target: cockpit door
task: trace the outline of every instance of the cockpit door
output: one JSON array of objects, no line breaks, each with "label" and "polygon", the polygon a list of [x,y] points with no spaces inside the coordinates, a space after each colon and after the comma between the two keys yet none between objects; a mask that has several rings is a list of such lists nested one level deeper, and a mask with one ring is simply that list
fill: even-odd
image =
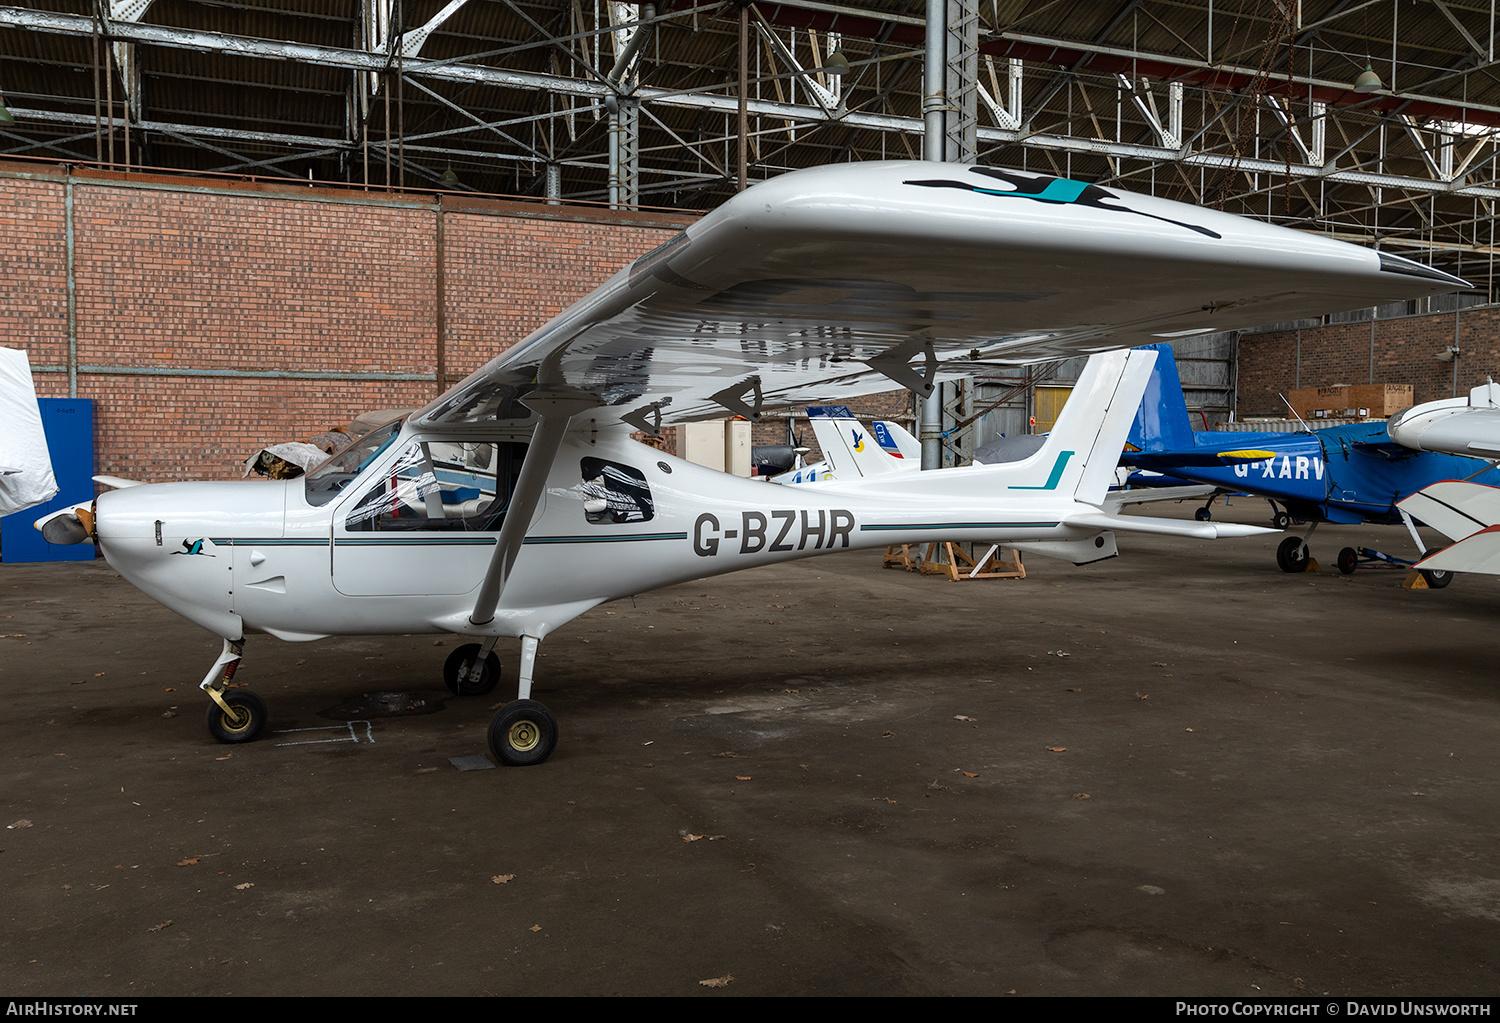
[{"label": "cockpit door", "polygon": [[463,594],[479,587],[489,563],[527,445],[514,443],[438,441],[418,437],[405,442],[353,482],[334,512],[332,570],[334,587],[342,594],[360,596]]}]

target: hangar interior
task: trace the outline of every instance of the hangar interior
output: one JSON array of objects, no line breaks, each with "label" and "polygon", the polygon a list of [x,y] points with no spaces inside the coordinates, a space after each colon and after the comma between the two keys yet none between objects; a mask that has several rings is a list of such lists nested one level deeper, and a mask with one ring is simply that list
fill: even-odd
[{"label": "hangar interior", "polygon": [[[1473,293],[1266,328],[1295,334],[1296,359],[1271,386],[1375,380],[1376,321],[1403,321],[1398,333],[1416,350],[1418,399],[1443,396],[1492,369],[1487,310],[1494,299],[1494,203],[1500,192],[1494,4],[1440,0],[1116,0],[915,0],[619,3],[608,0],[93,0],[42,0],[0,8],[0,155],[11,161],[8,183],[53,169],[123,185],[179,176],[202,194],[295,185],[360,195],[398,220],[411,210],[489,199],[527,203],[542,223],[553,209],[594,210],[599,223],[633,211],[678,226],[750,184],[796,168],[848,161],[922,157],[1008,166],[1197,203],[1398,253],[1473,281]],[[1047,421],[1047,386],[1065,385],[1077,368],[1064,363],[948,391],[945,458],[963,460],[966,446]],[[1240,401],[1248,343],[1233,334],[1182,345],[1191,400],[1209,421],[1265,411]],[[1369,365],[1340,366],[1324,381],[1300,354],[1321,328],[1370,320]],[[408,371],[441,387],[450,377],[441,356]],[[1426,364],[1447,344],[1464,350],[1464,366]],[[88,374],[44,362],[41,368],[88,390]],[[428,327],[443,350],[445,297]],[[186,345],[180,365],[213,358]]]}]

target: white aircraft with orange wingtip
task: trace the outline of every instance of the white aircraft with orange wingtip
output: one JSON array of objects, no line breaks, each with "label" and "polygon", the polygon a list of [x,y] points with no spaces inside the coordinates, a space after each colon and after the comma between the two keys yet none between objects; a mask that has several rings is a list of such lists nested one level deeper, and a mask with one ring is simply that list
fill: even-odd
[{"label": "white aircraft with orange wingtip", "polygon": [[[1467,480],[1448,480],[1435,483],[1397,503],[1404,517],[1423,521],[1456,542],[1421,559],[1419,569],[1500,575],[1500,488]],[[1467,397],[1437,400],[1412,407],[1391,418],[1387,425],[1388,435],[1399,444],[1420,450],[1500,461],[1500,384],[1489,381],[1472,389]]]},{"label": "white aircraft with orange wingtip", "polygon": [[[558,742],[555,716],[531,697],[539,645],[550,633],[601,602],[686,580],[800,557],[933,538],[1022,545],[1079,563],[1113,555],[1116,530],[1210,538],[1258,533],[1255,527],[1120,515],[1103,500],[1155,353],[1116,351],[1164,336],[1224,330],[1454,290],[1464,282],[1409,261],[1309,234],[1087,183],[1009,170],[919,162],[835,165],[783,175],[742,192],[420,410],[371,433],[299,480],[148,484],[113,491],[38,523],[50,540],[96,542],[113,568],[149,595],[223,639],[223,652],[204,678],[211,733],[227,742],[250,740],[266,725],[265,705],[246,689],[226,688],[250,632],[299,642],[337,634],[454,632],[474,639],[448,659],[444,681],[457,692],[488,692],[500,679],[494,644],[504,636],[522,641],[516,695],[490,722],[489,748],[506,765],[545,761]],[[631,441],[630,433],[899,387],[930,393],[937,380],[1009,365],[1108,351],[1091,361],[1046,445],[1021,461],[777,488],[701,468]]]}]

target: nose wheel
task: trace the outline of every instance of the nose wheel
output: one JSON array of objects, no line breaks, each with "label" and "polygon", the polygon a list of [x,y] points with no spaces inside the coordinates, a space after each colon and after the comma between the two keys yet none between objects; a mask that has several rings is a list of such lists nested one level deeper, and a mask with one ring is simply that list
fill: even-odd
[{"label": "nose wheel", "polygon": [[207,710],[207,726],[210,733],[219,742],[232,744],[248,742],[256,738],[265,726],[268,716],[264,702],[253,692],[239,691],[222,694],[223,707],[217,702],[211,703]]}]

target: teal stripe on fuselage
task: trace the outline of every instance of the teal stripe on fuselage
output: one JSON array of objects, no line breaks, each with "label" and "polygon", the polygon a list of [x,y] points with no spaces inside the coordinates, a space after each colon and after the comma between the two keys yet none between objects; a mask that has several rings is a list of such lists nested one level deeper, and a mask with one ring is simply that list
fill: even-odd
[{"label": "teal stripe on fuselage", "polygon": [[681,540],[687,539],[687,532],[676,532],[678,533],[635,534],[608,536],[596,536],[586,535],[529,537],[524,540],[524,544],[610,543],[644,541]]}]

